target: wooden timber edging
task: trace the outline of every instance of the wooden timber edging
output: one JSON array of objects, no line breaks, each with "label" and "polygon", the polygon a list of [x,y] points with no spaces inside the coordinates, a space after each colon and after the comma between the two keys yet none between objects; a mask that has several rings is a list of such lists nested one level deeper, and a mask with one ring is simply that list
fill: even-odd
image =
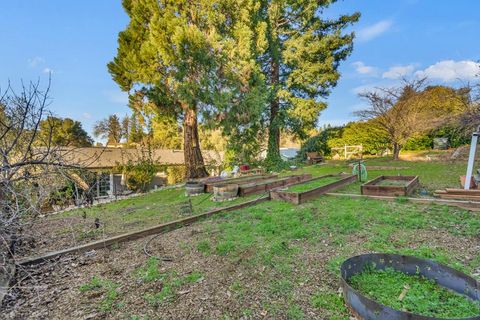
[{"label": "wooden timber edging", "polygon": [[275,178],[278,176],[275,174],[271,175],[259,174],[257,175],[253,175],[234,178],[230,178],[213,181],[209,182],[205,182],[205,192],[209,193],[213,192],[213,187],[220,185],[232,183],[239,184],[244,183],[248,183],[256,181],[262,181]]},{"label": "wooden timber edging", "polygon": [[315,198],[328,192],[339,188],[357,181],[357,175],[338,175],[330,174],[326,175],[290,185],[291,186],[306,183],[313,181],[320,180],[325,177],[346,176],[339,180],[313,189],[302,192],[290,192],[286,190],[271,190],[270,195],[271,199],[275,199],[284,200],[291,203],[296,204],[301,204],[305,202],[310,199]]},{"label": "wooden timber edging", "polygon": [[254,183],[239,186],[239,196],[246,196],[259,193],[268,191],[272,189],[280,187],[289,186],[296,183],[308,180],[312,178],[312,174],[302,174],[300,175],[294,175],[283,177],[277,179],[267,180],[263,182],[258,183],[252,182]]},{"label": "wooden timber edging", "polygon": [[170,231],[189,225],[200,220],[222,212],[227,212],[248,207],[271,199],[268,195],[254,200],[247,201],[243,203],[216,209],[193,216],[158,225],[153,227],[116,236],[65,249],[48,253],[34,257],[29,257],[15,261],[20,265],[26,265],[38,263],[50,259],[60,256],[72,253],[80,253],[96,249],[105,248],[114,244],[134,240],[151,235]]},{"label": "wooden timber edging", "polygon": [[[383,175],[367,182],[361,186],[361,195],[382,196],[407,196],[411,194],[419,185],[419,180],[418,176],[385,176]],[[384,180],[409,181],[405,186],[394,186],[378,185],[376,184]]]},{"label": "wooden timber edging", "polygon": [[476,189],[472,189],[468,190],[462,189],[447,188],[443,190],[436,190],[434,194],[434,196],[444,199],[469,200],[476,201],[480,201],[480,190]]},{"label": "wooden timber edging", "polygon": [[[425,198],[402,197],[401,199],[404,200],[416,203],[420,203],[427,204],[432,203],[436,204],[453,206],[474,211],[480,211],[480,201],[451,200],[449,199]],[[325,195],[337,197],[344,197],[370,199],[379,200],[394,201],[399,199],[398,197],[388,196],[376,196],[356,194],[332,193],[326,193]]]}]

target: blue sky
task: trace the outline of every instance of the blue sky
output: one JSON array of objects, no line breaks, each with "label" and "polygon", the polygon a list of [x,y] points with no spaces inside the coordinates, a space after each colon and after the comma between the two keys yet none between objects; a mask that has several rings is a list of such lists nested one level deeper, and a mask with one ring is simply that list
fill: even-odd
[{"label": "blue sky", "polygon": [[[0,87],[4,88],[8,79],[17,86],[21,79],[28,81],[40,79],[46,83],[49,72],[52,72],[52,103],[50,107],[57,115],[82,121],[86,129],[90,132],[94,122],[112,113],[123,115],[128,112],[127,97],[120,91],[107,72],[106,65],[115,55],[117,46],[117,35],[129,21],[122,8],[120,0],[92,0],[76,1],[54,0],[0,0],[0,38],[2,42],[0,53]],[[364,106],[364,102],[358,98],[358,93],[368,88],[394,84],[403,76],[428,75],[432,83],[458,85],[458,79],[472,82],[479,69],[480,47],[478,36],[480,29],[480,1],[472,0],[441,1],[436,0],[344,0],[336,3],[324,13],[329,16],[360,11],[362,15],[360,22],[352,28],[357,34],[353,54],[341,66],[342,77],[328,100],[329,107],[322,113],[319,124],[341,124],[354,119],[352,112]]]}]

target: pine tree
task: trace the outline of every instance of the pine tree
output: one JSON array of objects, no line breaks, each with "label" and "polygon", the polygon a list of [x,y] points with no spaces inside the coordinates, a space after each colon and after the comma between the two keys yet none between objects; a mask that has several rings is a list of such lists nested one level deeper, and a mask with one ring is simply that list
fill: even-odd
[{"label": "pine tree", "polygon": [[213,93],[216,89],[218,68],[217,56],[221,54],[219,42],[221,38],[216,27],[217,19],[221,19],[221,10],[214,1],[203,0],[194,2],[183,0],[168,1],[146,0],[124,0],[123,5],[130,18],[130,22],[126,29],[119,34],[119,45],[117,56],[107,66],[113,78],[123,90],[129,91],[139,86],[150,92],[150,96],[155,95],[154,99],[158,108],[170,108],[183,119],[184,151],[187,178],[195,178],[207,176],[206,170],[200,148],[198,132],[198,113],[201,108],[212,103]]},{"label": "pine tree", "polygon": [[274,163],[280,159],[279,146],[281,129],[286,129],[295,133],[301,138],[305,138],[305,132],[314,127],[321,111],[326,108],[326,104],[323,100],[329,95],[331,88],[335,86],[340,76],[338,69],[340,62],[346,59],[352,51],[353,33],[342,34],[342,30],[359,20],[359,13],[341,16],[336,19],[323,18],[322,14],[335,0],[318,1],[314,0],[263,0],[258,13],[260,30],[262,30],[267,44],[267,50],[258,59],[270,90],[269,105],[267,112],[269,123],[268,151],[267,160]]},{"label": "pine tree", "polygon": [[109,116],[108,118],[102,120],[95,123],[93,130],[94,137],[99,137],[103,139],[107,139],[107,144],[119,144],[123,136],[123,129],[118,116],[114,114]]}]

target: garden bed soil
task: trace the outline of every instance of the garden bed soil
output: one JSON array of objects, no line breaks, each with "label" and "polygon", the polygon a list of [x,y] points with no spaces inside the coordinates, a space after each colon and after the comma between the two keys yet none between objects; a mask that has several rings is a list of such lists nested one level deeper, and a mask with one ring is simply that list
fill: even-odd
[{"label": "garden bed soil", "polygon": [[242,177],[233,178],[229,178],[221,179],[213,181],[206,181],[205,184],[205,192],[209,192],[209,193],[213,192],[213,187],[215,186],[233,183],[237,184],[258,181],[263,181],[273,179],[277,177],[277,175],[275,174],[267,174],[269,175],[261,174],[257,174],[259,175],[240,176]]},{"label": "garden bed soil", "polygon": [[301,175],[293,175],[264,181],[260,182],[255,182],[239,186],[239,194],[241,197],[259,193],[266,192],[272,189],[280,187],[287,186],[300,182],[306,181],[312,178],[312,174],[303,174]]},{"label": "garden bed soil", "polygon": [[332,191],[357,181],[357,175],[348,175],[340,174],[338,175],[330,174],[294,184],[287,188],[286,189],[274,190],[270,192],[270,197],[273,199],[283,200],[295,204],[300,204],[306,202],[307,200],[315,198],[330,191]]},{"label": "garden bed soil", "polygon": [[419,181],[418,176],[383,176],[383,175],[369,181],[361,186],[361,195],[382,196],[407,196],[413,193],[413,192],[419,185]]}]

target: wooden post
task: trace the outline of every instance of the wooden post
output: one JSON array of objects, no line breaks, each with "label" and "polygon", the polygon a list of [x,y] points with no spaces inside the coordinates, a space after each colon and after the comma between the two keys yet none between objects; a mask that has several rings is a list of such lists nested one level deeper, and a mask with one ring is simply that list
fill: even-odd
[{"label": "wooden post", "polygon": [[347,158],[347,146],[345,143],[344,148],[344,157],[346,161]]}]

